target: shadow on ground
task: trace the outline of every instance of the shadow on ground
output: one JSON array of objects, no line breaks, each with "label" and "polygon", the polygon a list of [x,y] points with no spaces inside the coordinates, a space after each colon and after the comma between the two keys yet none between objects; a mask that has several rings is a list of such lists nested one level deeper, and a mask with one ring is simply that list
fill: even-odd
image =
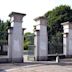
[{"label": "shadow on ground", "polygon": [[0,72],[7,72],[3,69],[0,69]]}]

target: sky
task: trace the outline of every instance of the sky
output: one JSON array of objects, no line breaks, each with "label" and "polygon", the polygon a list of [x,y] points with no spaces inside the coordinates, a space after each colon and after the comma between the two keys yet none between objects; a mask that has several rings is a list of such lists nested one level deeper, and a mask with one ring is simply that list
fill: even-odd
[{"label": "sky", "polygon": [[50,10],[51,10],[56,7],[60,5],[67,5],[71,6],[72,9],[72,0],[0,0],[0,19],[4,20],[5,21],[10,18],[8,16],[12,11],[16,12],[25,13],[26,15],[23,19],[23,23],[22,27],[27,29],[26,30],[25,32],[32,32],[33,30],[33,25],[36,25],[36,21],[35,23],[34,18],[39,17],[37,16],[42,16],[47,12]]}]

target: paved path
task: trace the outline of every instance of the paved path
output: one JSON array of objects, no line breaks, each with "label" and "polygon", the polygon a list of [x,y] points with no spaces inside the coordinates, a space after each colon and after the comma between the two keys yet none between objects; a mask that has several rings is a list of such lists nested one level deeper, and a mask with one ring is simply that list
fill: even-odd
[{"label": "paved path", "polygon": [[54,61],[38,61],[34,62],[36,61],[32,62],[31,61],[29,62],[27,61],[27,57],[25,57],[25,61],[27,62],[23,63],[12,63],[0,64],[0,72],[72,72],[72,59],[68,60],[64,60],[64,61],[58,64]]},{"label": "paved path", "polygon": [[20,63],[8,64],[0,64],[0,72],[72,72],[72,63],[63,63],[57,64],[54,62],[52,63],[48,62],[50,63],[46,62],[28,62],[24,63]]}]

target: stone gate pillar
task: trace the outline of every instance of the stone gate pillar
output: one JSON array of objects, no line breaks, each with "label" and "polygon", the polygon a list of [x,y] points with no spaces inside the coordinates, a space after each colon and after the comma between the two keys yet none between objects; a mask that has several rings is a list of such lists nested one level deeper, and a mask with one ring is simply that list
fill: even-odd
[{"label": "stone gate pillar", "polygon": [[12,57],[12,62],[23,62],[23,45],[22,47],[23,43],[22,45],[23,41],[22,28],[22,21],[23,17],[27,14],[18,13],[16,12],[12,12],[9,16],[11,17],[11,24],[15,25],[13,27],[13,29],[11,41],[11,51],[12,49],[11,53],[12,52],[11,56],[12,54],[11,59]]},{"label": "stone gate pillar", "polygon": [[35,47],[34,52],[34,59],[37,60],[38,60],[39,52],[39,43],[40,31],[39,30],[35,30],[34,43]]},{"label": "stone gate pillar", "polygon": [[8,61],[11,62],[12,60],[12,37],[13,27],[10,27],[8,30],[8,57],[9,57]]},{"label": "stone gate pillar", "polygon": [[72,56],[72,22],[65,22],[60,25],[63,25],[63,31],[64,29],[63,38],[63,52],[65,56]]},{"label": "stone gate pillar", "polygon": [[45,17],[41,16],[42,17],[39,17],[35,19],[34,20],[38,22],[39,26],[40,29],[38,30],[36,30],[35,43],[35,60],[47,60],[48,52],[48,42],[47,29],[47,19]]}]

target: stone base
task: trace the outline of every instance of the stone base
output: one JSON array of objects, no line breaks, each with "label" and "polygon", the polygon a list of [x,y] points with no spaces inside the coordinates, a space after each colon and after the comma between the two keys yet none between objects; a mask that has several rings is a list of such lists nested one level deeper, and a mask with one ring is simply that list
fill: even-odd
[{"label": "stone base", "polygon": [[47,61],[48,60],[48,56],[38,56],[35,58],[34,56],[34,60],[37,61]]},{"label": "stone base", "polygon": [[12,58],[12,63],[23,63],[23,58]]},{"label": "stone base", "polygon": [[11,62],[11,59],[7,58],[0,58],[0,63],[7,63]]},{"label": "stone base", "polygon": [[72,58],[72,55],[65,55],[65,58]]},{"label": "stone base", "polygon": [[12,58],[0,58],[0,63],[23,63],[23,58],[19,59],[19,58],[10,59]]}]

